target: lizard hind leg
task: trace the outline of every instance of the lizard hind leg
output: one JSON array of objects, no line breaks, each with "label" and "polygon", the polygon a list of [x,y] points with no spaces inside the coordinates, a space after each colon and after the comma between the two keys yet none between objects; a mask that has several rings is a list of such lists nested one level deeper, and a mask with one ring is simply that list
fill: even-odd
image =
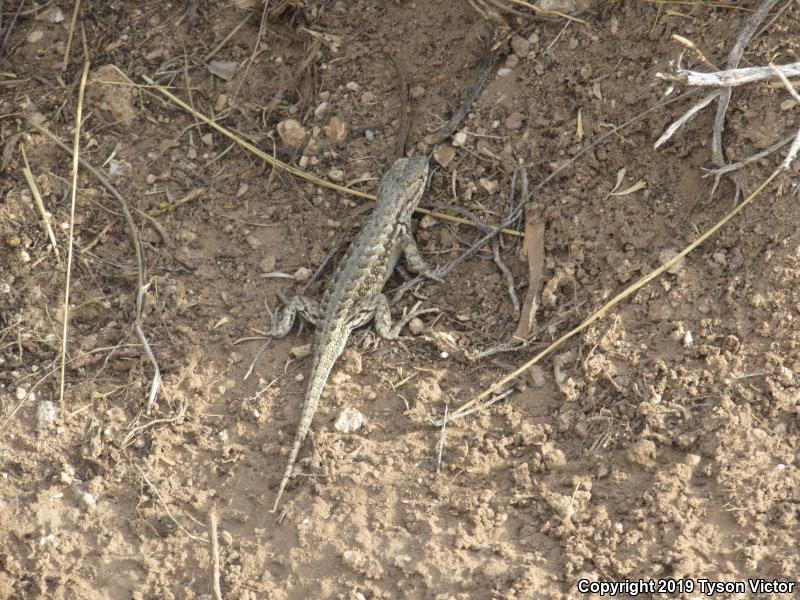
[{"label": "lizard hind leg", "polygon": [[305,320],[315,326],[320,319],[321,308],[319,302],[308,298],[304,296],[293,296],[284,306],[275,313],[270,313],[271,321],[271,329],[268,334],[271,337],[284,337],[290,332],[293,325],[298,314],[302,316]]},{"label": "lizard hind leg", "polygon": [[391,314],[388,299],[382,292],[374,297],[375,308],[374,315],[376,332],[384,339],[391,340],[396,339],[404,326],[414,318],[422,314],[437,312],[439,310],[434,308],[426,309],[419,309],[420,303],[415,304],[413,308],[409,311],[404,310],[403,315],[397,323],[392,322]]}]

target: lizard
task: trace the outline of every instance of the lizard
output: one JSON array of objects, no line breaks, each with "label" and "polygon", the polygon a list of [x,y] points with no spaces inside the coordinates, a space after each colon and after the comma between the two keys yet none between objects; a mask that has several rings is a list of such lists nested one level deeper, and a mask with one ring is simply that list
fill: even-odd
[{"label": "lizard", "polygon": [[304,296],[293,296],[272,318],[270,337],[283,337],[289,333],[298,314],[315,327],[311,368],[298,427],[272,511],[276,512],[319,403],[322,392],[334,364],[343,351],[350,332],[374,319],[376,333],[387,340],[397,339],[401,330],[412,318],[437,309],[419,309],[419,302],[393,325],[388,300],[382,291],[402,254],[411,271],[438,281],[443,279],[423,260],[410,229],[410,219],[424,192],[428,175],[428,157],[418,156],[398,159],[381,179],[377,196],[377,206],[340,262],[319,303]]}]

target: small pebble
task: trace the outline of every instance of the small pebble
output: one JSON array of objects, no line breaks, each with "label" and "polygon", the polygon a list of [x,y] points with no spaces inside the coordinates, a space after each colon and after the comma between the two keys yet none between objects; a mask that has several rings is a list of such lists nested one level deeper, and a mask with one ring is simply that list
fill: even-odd
[{"label": "small pebble", "polygon": [[278,123],[277,128],[278,135],[286,146],[293,149],[297,149],[301,147],[305,141],[307,136],[306,130],[299,121],[292,119],[287,119]]},{"label": "small pebble", "polygon": [[328,112],[330,108],[330,104],[327,102],[322,102],[314,109],[314,114],[317,119],[321,118]]},{"label": "small pebble", "polygon": [[64,14],[60,8],[55,6],[51,6],[38,14],[36,17],[36,21],[45,21],[51,23],[62,23],[65,19]]},{"label": "small pebble", "polygon": [[[678,253],[675,249],[665,249],[659,253],[659,260],[661,264],[663,264],[674,258]],[[667,272],[673,275],[676,275],[682,271],[684,267],[684,260],[682,259],[668,269],[667,268]]]},{"label": "small pebble", "polygon": [[294,280],[297,282],[304,282],[309,280],[312,274],[312,270],[306,267],[301,267],[294,273]]},{"label": "small pebble", "polygon": [[215,105],[215,111],[220,112],[224,109],[227,104],[227,94],[219,94],[216,100]]},{"label": "small pebble", "polygon": [[41,30],[33,30],[27,37],[27,42],[33,44],[41,41],[44,36],[44,32]]},{"label": "small pebble", "polygon": [[373,141],[375,136],[373,131],[369,129],[366,129],[364,133],[365,137],[369,142]]},{"label": "small pebble", "polygon": [[455,157],[456,152],[452,146],[446,145],[442,145],[437,147],[433,154],[434,159],[443,167],[446,168],[451,164]]},{"label": "small pebble", "polygon": [[421,97],[425,95],[426,91],[424,87],[420,85],[412,87],[409,94],[412,99],[416,99]]},{"label": "small pebble", "polygon": [[312,352],[312,344],[306,344],[294,347],[289,352],[296,358],[301,359],[310,356]]},{"label": "small pebble", "polygon": [[425,331],[426,327],[423,321],[417,317],[415,317],[408,323],[408,327],[412,334],[416,336],[421,335]]},{"label": "small pebble", "polygon": [[201,139],[202,143],[207,146],[212,146],[213,144],[213,135],[212,133],[208,133],[204,135],[203,135]]},{"label": "small pebble", "polygon": [[511,47],[513,52],[519,59],[523,59],[527,56],[530,51],[531,47],[531,42],[520,36],[516,35],[511,38]]},{"label": "small pebble", "polygon": [[346,84],[346,89],[353,92],[357,92],[360,91],[361,87],[358,83],[354,81],[351,81]]},{"label": "small pebble", "polygon": [[464,131],[459,131],[454,134],[453,139],[453,146],[460,147],[465,146],[467,139],[467,135]]},{"label": "small pebble", "polygon": [[782,111],[786,111],[790,110],[796,106],[797,106],[797,102],[793,99],[789,99],[782,101],[779,106]]},{"label": "small pebble", "polygon": [[37,404],[37,427],[42,428],[56,421],[58,415],[58,411],[54,403],[45,399]]},{"label": "small pebble", "polygon": [[334,425],[335,429],[344,433],[351,433],[357,430],[363,426],[365,419],[364,415],[356,409],[352,408],[346,408],[339,416]]},{"label": "small pebble", "polygon": [[219,531],[219,540],[222,545],[226,547],[230,547],[233,543],[233,538],[231,534],[225,530]]},{"label": "small pebble", "polygon": [[342,170],[338,169],[332,169],[328,172],[328,176],[332,181],[341,182],[344,180],[344,174]]},{"label": "small pebble", "polygon": [[499,183],[494,180],[490,180],[486,178],[480,178],[478,183],[480,187],[490,194],[495,194],[499,188]]},{"label": "small pebble", "polygon": [[505,77],[511,74],[513,70],[507,67],[503,67],[503,68],[498,69],[497,74],[500,77]]},{"label": "small pebble", "polygon": [[430,215],[424,215],[420,221],[420,228],[424,230],[428,229],[436,225],[437,221],[435,218]]},{"label": "small pebble", "polygon": [[522,127],[523,123],[524,117],[520,111],[513,111],[504,121],[504,125],[507,129],[512,130],[518,130]]},{"label": "small pebble", "polygon": [[516,55],[512,54],[506,58],[505,67],[509,69],[515,69],[519,64],[519,59]]}]

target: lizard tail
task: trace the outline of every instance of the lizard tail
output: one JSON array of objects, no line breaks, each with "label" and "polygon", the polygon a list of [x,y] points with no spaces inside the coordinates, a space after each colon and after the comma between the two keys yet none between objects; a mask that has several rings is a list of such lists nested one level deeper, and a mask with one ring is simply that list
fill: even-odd
[{"label": "lizard tail", "polygon": [[334,356],[321,356],[312,367],[300,421],[293,443],[286,467],[278,490],[274,505],[271,512],[276,512],[283,493],[292,473],[296,461],[305,438],[309,430],[323,390],[328,377],[338,355]]}]

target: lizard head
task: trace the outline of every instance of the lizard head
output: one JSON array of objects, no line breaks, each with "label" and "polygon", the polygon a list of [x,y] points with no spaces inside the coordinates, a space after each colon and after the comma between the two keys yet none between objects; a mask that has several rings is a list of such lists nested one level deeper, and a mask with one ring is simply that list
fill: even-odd
[{"label": "lizard head", "polygon": [[417,206],[424,191],[428,174],[428,157],[420,155],[398,159],[387,172],[381,180],[378,197],[379,203],[384,205],[389,211],[396,212],[399,221],[407,221]]}]

